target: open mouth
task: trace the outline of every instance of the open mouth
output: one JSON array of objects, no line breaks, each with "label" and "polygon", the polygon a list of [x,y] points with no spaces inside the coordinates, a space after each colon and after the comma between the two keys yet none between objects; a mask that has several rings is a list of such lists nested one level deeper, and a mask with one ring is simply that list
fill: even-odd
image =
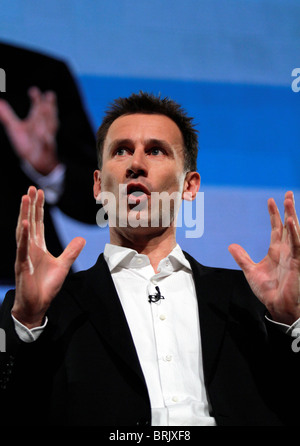
[{"label": "open mouth", "polygon": [[139,204],[147,201],[150,194],[149,190],[143,185],[139,184],[130,184],[127,186],[127,190],[128,204]]}]

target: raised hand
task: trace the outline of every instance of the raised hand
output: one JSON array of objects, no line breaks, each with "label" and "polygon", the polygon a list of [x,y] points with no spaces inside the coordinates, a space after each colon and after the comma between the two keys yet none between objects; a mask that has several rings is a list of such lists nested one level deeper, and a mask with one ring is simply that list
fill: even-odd
[{"label": "raised hand", "polygon": [[85,240],[80,237],[74,238],[68,245],[60,256],[56,258],[47,251],[44,235],[43,208],[44,204],[44,195],[42,190],[37,191],[35,187],[31,186],[28,191],[28,194],[23,196],[22,199],[16,232],[17,248],[15,267],[16,286],[15,301],[12,310],[14,317],[29,328],[41,325],[44,316],[50,304],[59,291],[73,263],[79,255],[85,244]]},{"label": "raised hand", "polygon": [[35,170],[44,175],[49,174],[59,163],[57,158],[56,149],[56,135],[58,127],[58,116],[55,93],[51,92],[41,93],[38,88],[33,87],[29,90],[29,94],[31,101],[31,106],[27,117],[23,120],[19,119],[9,104],[4,100],[0,100],[0,120],[4,126],[13,147],[18,156],[22,159],[30,163]]},{"label": "raised hand", "polygon": [[246,252],[241,246],[234,244],[229,246],[229,250],[233,257],[244,272],[246,278],[253,292],[266,307],[274,320],[283,323],[290,325],[300,317],[300,228],[298,219],[296,213],[293,192],[286,192],[284,203],[285,216],[283,224],[278,209],[273,199],[268,199],[268,206],[271,224],[271,239],[269,249],[265,258],[260,263],[254,263]]}]

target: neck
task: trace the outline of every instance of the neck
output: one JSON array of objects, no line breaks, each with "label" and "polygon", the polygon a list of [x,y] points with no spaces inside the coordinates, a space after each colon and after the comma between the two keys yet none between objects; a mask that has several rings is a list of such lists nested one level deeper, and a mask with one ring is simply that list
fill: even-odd
[{"label": "neck", "polygon": [[173,250],[176,245],[176,237],[174,228],[164,228],[164,230],[156,232],[155,234],[146,234],[145,232],[136,230],[130,231],[126,231],[116,230],[116,228],[111,228],[110,235],[110,243],[120,246],[136,250],[138,253],[147,255],[154,270],[156,273],[160,261],[168,255]]}]

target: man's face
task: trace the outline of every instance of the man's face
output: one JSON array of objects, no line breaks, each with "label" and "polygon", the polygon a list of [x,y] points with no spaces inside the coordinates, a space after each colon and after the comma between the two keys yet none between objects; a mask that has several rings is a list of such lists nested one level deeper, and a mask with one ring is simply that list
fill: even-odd
[{"label": "man's face", "polygon": [[[161,208],[154,199],[154,192],[179,195],[180,201],[186,188],[186,173],[184,169],[184,146],[182,134],[176,124],[169,118],[163,115],[131,114],[117,118],[112,124],[109,129],[104,143],[102,169],[94,174],[94,194],[96,198],[108,192],[115,197],[117,226],[120,226],[120,218],[124,218],[121,208],[127,217],[140,222],[140,226],[152,227],[153,220],[157,221],[157,213],[160,214],[159,225],[161,225]],[[170,222],[174,220],[174,209],[171,209]],[[108,212],[110,223],[113,211],[110,207]]]}]

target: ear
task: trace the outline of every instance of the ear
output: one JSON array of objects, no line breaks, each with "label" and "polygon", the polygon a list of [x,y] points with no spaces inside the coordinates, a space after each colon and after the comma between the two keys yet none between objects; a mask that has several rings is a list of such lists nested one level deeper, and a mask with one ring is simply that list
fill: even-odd
[{"label": "ear", "polygon": [[188,201],[192,201],[195,199],[198,192],[200,188],[201,178],[198,172],[194,171],[189,171],[191,172],[187,172],[184,182],[184,186],[183,191],[182,198]]},{"label": "ear", "polygon": [[100,197],[99,197],[101,190],[101,171],[99,170],[95,170],[94,173],[94,184],[93,188],[94,196],[95,200],[100,201]]}]

